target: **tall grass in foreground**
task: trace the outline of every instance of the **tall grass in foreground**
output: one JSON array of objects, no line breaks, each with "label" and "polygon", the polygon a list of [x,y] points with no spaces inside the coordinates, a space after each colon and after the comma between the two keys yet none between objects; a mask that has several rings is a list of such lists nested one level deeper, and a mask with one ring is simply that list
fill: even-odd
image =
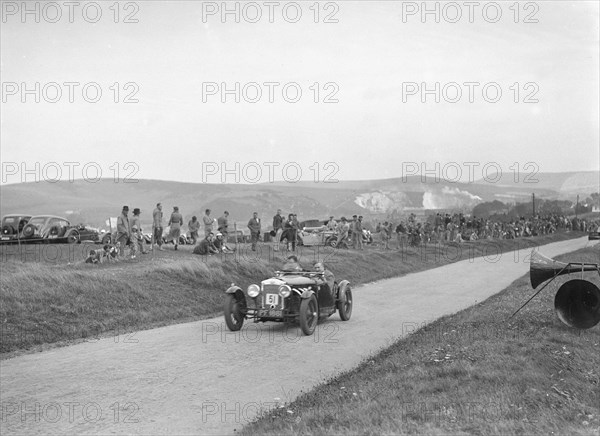
[{"label": "tall grass in foreground", "polygon": [[[600,431],[600,325],[584,332],[572,329],[561,323],[555,315],[553,301],[557,288],[552,286],[539,295],[514,318],[508,318],[532,292],[528,276],[524,276],[500,293],[477,305],[454,315],[437,320],[364,361],[361,366],[322,385],[275,412],[266,415],[243,429],[242,435],[265,435],[296,434],[311,435],[364,434],[368,435],[391,434],[477,434],[598,435]],[[564,261],[581,261],[598,263],[600,259],[600,246],[558,257]],[[598,283],[596,272],[587,275]]]},{"label": "tall grass in foreground", "polygon": [[[0,262],[0,354],[41,345],[88,338],[109,333],[117,334],[174,323],[195,320],[219,314],[222,310],[223,292],[232,283],[245,287],[270,276],[282,266],[281,257],[275,258],[266,251],[260,257],[249,260],[233,256],[203,258],[181,250],[181,252],[163,252],[163,257],[147,257],[134,263],[126,261],[115,264],[92,265],[81,263],[56,265],[47,263],[8,261]],[[481,241],[461,245],[432,246],[385,251],[369,248],[364,251],[342,250],[316,250],[304,248],[301,260],[306,267],[316,260],[324,260],[339,279],[348,279],[354,285],[428,269],[461,260],[484,255],[490,256],[560,240],[582,236],[581,232],[570,232],[535,238],[497,241]]]}]

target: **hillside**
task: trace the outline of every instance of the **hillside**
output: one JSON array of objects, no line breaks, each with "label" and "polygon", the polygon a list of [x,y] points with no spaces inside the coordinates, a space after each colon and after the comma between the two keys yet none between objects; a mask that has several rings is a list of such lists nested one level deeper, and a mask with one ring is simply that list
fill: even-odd
[{"label": "hillside", "polygon": [[123,204],[142,209],[142,222],[148,224],[151,219],[151,212],[157,202],[162,202],[166,213],[170,213],[174,205],[179,206],[187,223],[193,214],[201,218],[206,208],[213,209],[213,216],[218,217],[225,210],[229,211],[233,220],[245,222],[254,210],[258,211],[266,224],[279,207],[286,213],[297,212],[300,219],[359,214],[370,216],[400,215],[414,211],[418,213],[426,209],[452,209],[468,211],[479,202],[497,200],[505,202],[527,201],[533,191],[539,199],[572,198],[578,193],[584,197],[598,190],[598,172],[583,173],[539,173],[535,184],[511,183],[511,175],[505,175],[498,183],[492,184],[479,181],[474,183],[456,183],[428,180],[424,184],[420,177],[357,181],[340,181],[336,183],[286,182],[255,184],[208,184],[150,180],[140,180],[136,183],[115,183],[110,179],[103,179],[95,183],[79,180],[53,183],[33,182],[0,186],[0,211],[2,215],[9,213],[54,214],[65,216],[75,222],[84,222],[101,227],[109,216],[117,216]]}]

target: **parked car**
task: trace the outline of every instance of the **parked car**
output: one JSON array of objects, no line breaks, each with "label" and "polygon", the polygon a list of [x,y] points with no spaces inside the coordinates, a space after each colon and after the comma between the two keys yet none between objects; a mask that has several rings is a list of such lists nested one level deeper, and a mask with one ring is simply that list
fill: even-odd
[{"label": "parked car", "polygon": [[80,234],[78,228],[71,225],[67,219],[61,217],[49,215],[38,215],[32,217],[24,227],[19,235],[19,239],[23,242],[44,242],[67,243],[75,243],[80,242]]},{"label": "parked car", "polygon": [[311,230],[304,229],[298,232],[298,244],[306,246],[322,246],[326,245],[328,246],[335,247],[337,242],[337,234],[335,231],[329,230],[323,227],[318,227]]},{"label": "parked car", "polygon": [[1,228],[1,232],[0,241],[5,243],[17,241],[18,238],[23,229],[30,219],[32,215],[22,214],[10,214],[2,217]]},{"label": "parked car", "polygon": [[351,315],[353,303],[351,288],[349,281],[345,280],[338,282],[329,283],[325,280],[323,272],[309,272],[301,271],[287,272],[277,271],[275,276],[262,281],[260,285],[252,284],[245,290],[234,284],[226,290],[226,297],[224,305],[225,322],[229,330],[236,331],[241,328],[245,319],[250,319],[256,322],[274,321],[279,322],[298,322],[302,331],[306,335],[313,335],[319,319],[327,318],[338,311],[342,321],[348,321]]},{"label": "parked car", "polygon": [[101,243],[101,234],[99,229],[88,226],[83,224],[80,224],[75,227],[79,233],[79,242],[88,242]]}]

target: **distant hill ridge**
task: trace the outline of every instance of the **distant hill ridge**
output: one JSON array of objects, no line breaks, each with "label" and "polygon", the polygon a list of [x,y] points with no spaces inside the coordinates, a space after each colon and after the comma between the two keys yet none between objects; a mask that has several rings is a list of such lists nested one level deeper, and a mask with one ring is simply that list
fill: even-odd
[{"label": "distant hill ridge", "polygon": [[55,182],[31,182],[0,186],[0,210],[2,214],[21,212],[35,214],[55,214],[101,226],[107,217],[119,215],[122,205],[142,208],[142,223],[150,223],[152,211],[157,202],[162,202],[165,215],[169,215],[175,205],[180,207],[186,221],[194,214],[200,219],[206,208],[210,208],[214,217],[220,216],[227,209],[234,220],[243,222],[249,218],[254,210],[259,212],[266,227],[279,207],[285,213],[296,212],[301,219],[358,214],[369,215],[400,215],[423,208],[444,208],[469,210],[477,203],[496,199],[504,202],[527,201],[534,191],[538,198],[573,198],[578,194],[584,197],[600,190],[600,171],[590,172],[540,173],[535,175],[537,183],[514,182],[511,174],[503,174],[498,183],[486,183],[483,179],[470,183],[455,183],[441,180],[437,183],[431,176],[423,182],[420,176],[375,180],[354,180],[331,183],[300,182],[294,183],[281,182],[253,184],[209,184],[141,179],[134,183],[116,183],[111,179],[103,179],[95,183],[82,180]]}]

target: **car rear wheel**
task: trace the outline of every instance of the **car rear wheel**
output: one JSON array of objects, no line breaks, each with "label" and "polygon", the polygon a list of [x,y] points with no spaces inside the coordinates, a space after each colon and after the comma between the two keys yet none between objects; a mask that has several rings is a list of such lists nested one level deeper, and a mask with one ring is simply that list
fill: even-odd
[{"label": "car rear wheel", "polygon": [[72,232],[68,234],[67,239],[67,243],[69,244],[73,244],[78,242],[79,240],[79,233],[77,232]]},{"label": "car rear wheel", "polygon": [[228,294],[225,301],[224,306],[224,311],[225,321],[227,326],[229,330],[234,331],[240,330],[243,324],[244,320],[244,315],[242,311],[245,305],[245,301],[236,298],[235,295]]},{"label": "car rear wheel", "polygon": [[335,248],[337,245],[337,238],[330,238],[326,243],[326,245]]},{"label": "car rear wheel", "polygon": [[348,321],[351,317],[353,302],[352,293],[349,287],[345,292],[342,300],[338,301],[337,306],[339,311],[340,317],[342,321]]},{"label": "car rear wheel", "polygon": [[310,297],[302,300],[300,307],[299,321],[302,332],[306,335],[311,335],[313,334],[318,322],[319,313],[317,300],[314,294]]}]

